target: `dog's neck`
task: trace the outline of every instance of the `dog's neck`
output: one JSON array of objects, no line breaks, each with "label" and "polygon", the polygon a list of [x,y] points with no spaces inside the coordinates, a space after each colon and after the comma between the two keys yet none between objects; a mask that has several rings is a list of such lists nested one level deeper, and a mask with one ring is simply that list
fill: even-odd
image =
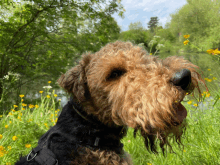
[{"label": "dog's neck", "polygon": [[64,129],[62,131],[67,133],[75,137],[75,142],[82,146],[87,147],[94,150],[98,149],[103,150],[113,150],[117,152],[117,153],[121,153],[122,147],[123,149],[123,145],[120,141],[126,134],[128,129],[121,126],[117,126],[113,127],[107,126],[100,122],[95,116],[91,115],[87,115],[85,111],[83,111],[82,106],[71,98],[70,100],[65,106],[58,119],[57,126],[63,125],[65,126],[60,127]]}]

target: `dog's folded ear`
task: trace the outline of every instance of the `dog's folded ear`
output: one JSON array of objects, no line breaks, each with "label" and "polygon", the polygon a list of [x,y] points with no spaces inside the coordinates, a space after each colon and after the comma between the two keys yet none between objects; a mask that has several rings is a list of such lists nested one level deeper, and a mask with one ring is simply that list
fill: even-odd
[{"label": "dog's folded ear", "polygon": [[82,56],[82,60],[80,61],[78,65],[72,68],[60,77],[57,81],[60,86],[64,88],[67,92],[72,94],[77,98],[79,102],[81,102],[85,100],[85,94],[87,87],[86,69],[85,67],[88,66],[91,59],[91,54],[87,54],[87,55]]}]

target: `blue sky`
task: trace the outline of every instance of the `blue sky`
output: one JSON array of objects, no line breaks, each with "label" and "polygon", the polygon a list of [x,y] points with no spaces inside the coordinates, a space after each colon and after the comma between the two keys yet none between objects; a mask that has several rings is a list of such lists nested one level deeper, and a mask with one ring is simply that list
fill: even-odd
[{"label": "blue sky", "polygon": [[147,24],[150,20],[151,17],[153,17],[157,16],[159,19],[159,25],[165,26],[166,22],[170,22],[171,19],[169,15],[176,12],[177,10],[187,3],[186,0],[122,0],[122,2],[121,2],[124,7],[126,11],[124,13],[125,18],[124,19],[120,18],[117,14],[114,14],[113,16],[122,30],[123,31],[129,30],[128,29],[129,23],[133,23],[139,21],[142,23],[143,27],[147,28]]}]

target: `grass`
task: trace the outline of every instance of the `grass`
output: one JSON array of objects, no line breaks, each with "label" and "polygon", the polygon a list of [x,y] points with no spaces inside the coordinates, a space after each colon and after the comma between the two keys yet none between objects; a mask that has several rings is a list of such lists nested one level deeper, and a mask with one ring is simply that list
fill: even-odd
[{"label": "grass", "polygon": [[[142,137],[138,136],[134,140],[133,135],[133,130],[129,128],[128,135],[123,140],[125,150],[132,155],[134,165],[203,165],[220,165],[220,161],[219,157],[220,153],[219,149],[220,147],[220,113],[219,108],[220,102],[219,98],[213,99],[212,93],[203,92],[203,101],[199,103],[189,98],[183,99],[185,100],[184,105],[188,111],[187,121],[188,126],[182,142],[185,146],[184,149],[177,146],[179,145],[171,143],[176,154],[168,151],[165,157],[163,156],[161,152],[157,155],[148,152],[145,148]],[[60,102],[55,99],[57,96],[54,91],[51,92],[52,89],[46,88],[41,95],[41,102],[37,105],[25,105],[25,97],[20,94],[21,100],[20,105],[12,105],[11,111],[7,114],[0,115],[0,165],[13,165],[18,159],[21,153],[24,155],[28,154],[32,148],[36,146],[39,139],[48,129],[56,123],[60,110],[55,107]],[[209,83],[213,83],[208,79],[205,80]],[[215,94],[219,93],[219,91],[215,91]]]}]

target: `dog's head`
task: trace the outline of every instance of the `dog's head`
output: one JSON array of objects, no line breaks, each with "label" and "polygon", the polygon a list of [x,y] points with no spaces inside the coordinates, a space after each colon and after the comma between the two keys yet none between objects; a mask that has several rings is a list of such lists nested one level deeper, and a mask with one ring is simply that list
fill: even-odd
[{"label": "dog's head", "polygon": [[98,52],[94,54],[88,54],[84,56],[78,65],[70,70],[58,80],[59,84],[70,93],[82,104],[85,111],[89,114],[94,114],[102,123],[109,125],[125,125],[134,128],[136,133],[139,129],[141,134],[145,139],[145,144],[147,148],[156,153],[155,141],[157,137],[161,142],[160,146],[163,149],[164,144],[169,144],[168,140],[168,136],[172,133],[181,144],[180,138],[186,125],[184,120],[187,116],[187,112],[185,108],[181,103],[186,94],[192,93],[196,87],[200,94],[199,82],[205,84],[197,70],[199,68],[183,58],[174,56],[161,60],[156,57],[148,55],[142,48],[134,46],[128,42],[126,43],[119,41],[109,44],[104,47]]}]

